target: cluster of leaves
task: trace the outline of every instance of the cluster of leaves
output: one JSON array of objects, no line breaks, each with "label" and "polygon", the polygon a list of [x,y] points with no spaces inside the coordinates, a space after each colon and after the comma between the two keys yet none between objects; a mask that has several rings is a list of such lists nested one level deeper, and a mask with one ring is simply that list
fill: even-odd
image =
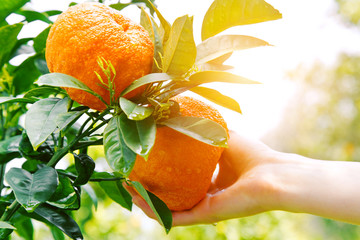
[{"label": "cluster of leaves", "polygon": [[[137,155],[147,158],[154,144],[157,124],[167,126],[209,144],[226,147],[227,132],[218,124],[209,120],[176,115],[178,107],[171,99],[175,95],[190,90],[220,105],[241,113],[239,105],[236,101],[213,89],[198,86],[212,82],[222,82],[246,84],[255,82],[228,72],[223,72],[230,67],[223,64],[233,51],[270,45],[264,41],[253,37],[240,35],[216,35],[229,27],[278,19],[282,16],[277,10],[262,0],[215,0],[209,9],[204,19],[202,29],[202,42],[196,46],[193,35],[192,17],[184,16],[176,19],[172,25],[167,21],[150,1],[145,2],[152,12],[157,15],[160,25],[156,23],[154,16],[141,9],[141,23],[149,32],[155,46],[153,72],[135,81],[123,91],[119,99],[114,99],[112,95],[111,103],[105,111],[97,112],[73,102],[61,87],[68,87],[81,89],[100,97],[80,81],[70,76],[59,73],[48,73],[44,56],[46,39],[50,26],[34,38],[18,39],[18,35],[23,25],[30,21],[39,20],[51,24],[49,17],[61,13],[57,11],[44,12],[26,11],[20,8],[29,0],[3,0],[7,4],[0,5],[0,40],[2,47],[0,51],[0,185],[1,196],[0,203],[0,239],[6,239],[14,230],[27,239],[32,239],[33,228],[31,219],[42,221],[49,225],[55,239],[63,239],[63,233],[74,239],[83,239],[81,231],[72,216],[81,206],[81,192],[85,191],[97,206],[97,198],[88,182],[97,182],[109,197],[126,209],[132,210],[131,197],[122,184],[127,184],[135,188],[151,207],[160,222],[168,233],[172,224],[171,212],[163,202],[139,183],[128,179]],[[114,172],[95,172],[95,162],[88,154],[88,146],[104,145],[106,159]],[[111,64],[104,59],[99,58],[99,63],[108,79],[108,89],[112,93],[112,80],[115,73]],[[4,18],[13,12],[23,15],[25,19],[24,23],[8,25]],[[73,155],[74,161],[67,169],[61,170],[56,168],[58,162],[67,154]],[[122,97],[127,93],[141,86],[147,86],[141,97],[129,100]],[[10,60],[22,53],[33,54],[17,67],[10,64]],[[21,167],[14,167],[5,172],[6,165],[11,161],[18,161],[20,157],[26,160]],[[124,7],[120,2],[112,7],[118,8]],[[145,1],[130,1],[135,4]],[[98,131],[105,127],[104,134]],[[20,119],[24,119],[24,124],[20,124]],[[203,131],[204,127],[212,131]]]}]

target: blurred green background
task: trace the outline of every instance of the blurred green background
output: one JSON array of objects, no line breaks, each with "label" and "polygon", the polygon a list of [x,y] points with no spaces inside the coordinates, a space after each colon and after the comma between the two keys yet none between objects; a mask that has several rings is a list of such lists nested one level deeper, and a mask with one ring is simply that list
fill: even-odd
[{"label": "blurred green background", "polygon": [[[287,103],[281,122],[262,138],[264,142],[277,150],[296,153],[314,158],[334,160],[353,161],[359,161],[360,157],[360,60],[359,53],[347,53],[340,54],[334,64],[325,64],[320,61],[311,64],[300,65],[286,72],[286,77],[295,87],[296,91]],[[170,234],[166,235],[162,227],[154,221],[148,218],[137,207],[130,213],[109,199],[100,199],[105,195],[97,185],[93,185],[99,199],[97,209],[93,206],[89,196],[83,193],[81,209],[77,212],[75,218],[83,230],[85,239],[91,240],[144,239],[174,239],[178,240],[199,239],[228,239],[232,240],[245,239],[284,239],[288,240],[307,239],[348,240],[360,239],[360,226],[343,223],[306,214],[296,214],[277,211],[269,212],[249,217],[221,222],[216,225],[203,225],[187,227],[177,227],[171,230]],[[343,26],[355,32],[360,32],[360,0],[338,0],[333,2],[336,6],[336,14],[331,17],[341,18]],[[51,234],[48,228],[41,223],[35,222],[35,240],[50,239]],[[101,148],[93,147],[90,154],[95,158],[99,166],[102,162],[106,165]],[[22,239],[14,234],[11,239]]]}]

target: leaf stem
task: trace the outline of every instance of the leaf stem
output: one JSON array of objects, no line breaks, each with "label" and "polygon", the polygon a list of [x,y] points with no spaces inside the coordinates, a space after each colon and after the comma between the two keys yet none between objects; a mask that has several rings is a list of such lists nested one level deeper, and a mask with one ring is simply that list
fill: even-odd
[{"label": "leaf stem", "polygon": [[0,196],[2,191],[2,190],[4,187],[4,180],[6,165],[5,163],[1,164],[0,165]]},{"label": "leaf stem", "polygon": [[[125,180],[127,178],[121,177],[114,177],[112,178],[90,178],[89,181],[92,182],[111,181]],[[61,173],[59,170],[58,174],[69,177],[70,178],[73,180],[74,180],[78,177],[76,175],[69,173],[61,171]]]},{"label": "leaf stem", "polygon": [[78,144],[74,145],[72,149],[71,147],[71,150],[76,150],[84,148],[95,145],[102,145],[103,143],[103,139],[101,139],[103,138],[92,141],[88,141],[78,142]]},{"label": "leaf stem", "polygon": [[2,216],[0,220],[3,221],[9,221],[15,212],[19,209],[21,205],[20,204],[17,200],[14,200],[12,203],[6,210]]},{"label": "leaf stem", "polygon": [[86,130],[75,138],[71,143],[60,149],[56,152],[55,153],[48,163],[47,166],[54,167],[59,162],[61,158],[65,156],[73,147],[76,144],[83,138],[89,136],[94,132],[106,124],[107,124],[108,120],[103,120],[98,126],[94,127],[93,127],[98,120],[102,119],[105,115],[109,113],[110,109],[106,109],[105,111],[100,114]]}]

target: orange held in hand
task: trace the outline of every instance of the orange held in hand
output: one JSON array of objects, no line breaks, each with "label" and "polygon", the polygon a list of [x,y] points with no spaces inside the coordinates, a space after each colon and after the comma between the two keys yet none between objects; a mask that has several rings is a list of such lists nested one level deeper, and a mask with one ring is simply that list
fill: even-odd
[{"label": "orange held in hand", "polygon": [[[99,73],[107,85],[107,77],[103,73],[97,62],[99,57],[111,62],[114,67],[116,74],[114,81],[115,89],[115,100],[119,97],[120,93],[135,80],[151,72],[152,67],[154,47],[149,35],[145,29],[124,16],[118,11],[101,4],[93,3],[84,3],[71,7],[60,15],[51,28],[47,41],[46,50],[46,60],[50,71],[66,74],[76,78],[85,84],[92,90],[103,98],[109,104],[110,98],[109,90],[105,88],[94,72]],[[106,107],[104,103],[91,94],[81,90],[72,88],[66,88],[67,92],[72,99],[95,110],[104,110]],[[128,98],[134,97],[142,89],[131,92],[125,96]]]},{"label": "orange held in hand", "polygon": [[[170,210],[179,211],[189,209],[198,203],[205,195],[210,185],[212,176],[224,148],[214,146],[201,142],[165,126],[157,129],[155,144],[146,162],[144,158],[137,156],[135,165],[130,175],[131,180],[138,181],[142,183],[146,189],[153,193],[166,203]],[[211,106],[193,98],[189,97],[178,96],[172,99],[180,104],[180,114],[184,116],[201,117],[215,121],[227,130],[226,123],[218,111]]]}]

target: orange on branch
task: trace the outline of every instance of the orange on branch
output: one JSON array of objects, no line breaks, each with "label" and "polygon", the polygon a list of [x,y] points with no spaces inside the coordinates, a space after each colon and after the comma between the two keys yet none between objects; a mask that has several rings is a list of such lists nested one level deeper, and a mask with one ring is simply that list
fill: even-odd
[{"label": "orange on branch", "polygon": [[[107,83],[107,78],[98,65],[98,58],[102,58],[110,62],[114,67],[116,74],[114,81],[115,95],[115,100],[119,97],[121,92],[135,80],[151,72],[153,60],[154,47],[147,31],[141,26],[122,15],[119,11],[98,3],[84,3],[71,7],[60,15],[51,28],[47,41],[46,48],[46,59],[50,72],[54,72],[63,73],[75,77],[104,99],[109,104],[110,98],[109,90],[105,88],[96,75],[95,71],[100,74],[106,85]],[[105,104],[91,94],[78,89],[70,88],[66,89],[71,98],[81,104],[88,106],[93,109],[102,110],[106,108]],[[137,89],[126,96],[128,99],[140,93],[141,89]]]},{"label": "orange on branch", "polygon": [[[174,211],[179,211],[189,209],[198,203],[205,195],[211,183],[212,176],[218,162],[223,151],[223,148],[206,144],[172,129],[168,127],[159,127],[157,130],[155,144],[146,162],[144,158],[137,156],[135,165],[130,175],[130,179],[141,182],[147,190],[153,193],[166,203],[169,208]],[[189,97],[178,96],[172,99],[180,104],[180,115],[206,118],[216,122],[227,129],[226,123],[220,114],[215,108],[196,99]]]}]

